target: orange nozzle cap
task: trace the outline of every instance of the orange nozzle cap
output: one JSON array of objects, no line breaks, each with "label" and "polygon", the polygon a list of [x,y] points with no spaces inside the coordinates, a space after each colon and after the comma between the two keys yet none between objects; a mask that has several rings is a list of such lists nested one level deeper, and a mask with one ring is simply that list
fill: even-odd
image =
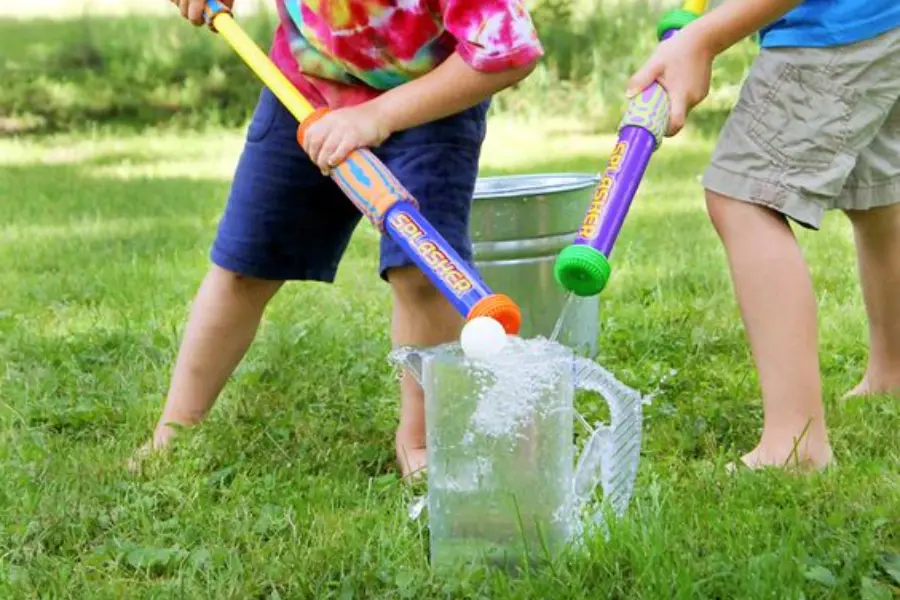
[{"label": "orange nozzle cap", "polygon": [[502,294],[491,294],[478,301],[471,309],[467,316],[467,320],[471,320],[475,318],[484,316],[492,318],[500,323],[508,335],[518,335],[521,324],[521,313],[519,307],[508,297]]}]

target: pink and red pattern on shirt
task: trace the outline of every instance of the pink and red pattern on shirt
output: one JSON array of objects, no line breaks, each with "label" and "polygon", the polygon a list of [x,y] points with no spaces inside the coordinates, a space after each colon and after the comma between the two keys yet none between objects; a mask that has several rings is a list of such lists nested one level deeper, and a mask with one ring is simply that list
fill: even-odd
[{"label": "pink and red pattern on shirt", "polygon": [[475,70],[494,72],[526,65],[543,55],[543,51],[530,16],[520,0],[276,0],[280,21],[270,52],[271,57],[280,69],[314,105],[334,108],[358,104],[431,71],[455,52]]}]

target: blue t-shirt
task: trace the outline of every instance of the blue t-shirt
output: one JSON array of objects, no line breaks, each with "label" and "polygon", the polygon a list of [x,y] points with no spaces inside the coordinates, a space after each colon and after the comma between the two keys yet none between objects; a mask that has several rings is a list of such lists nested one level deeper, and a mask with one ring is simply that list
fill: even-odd
[{"label": "blue t-shirt", "polygon": [[824,47],[850,44],[870,39],[900,26],[900,0],[805,0],[777,21],[760,31],[760,39],[762,47],[794,46],[807,47]]}]

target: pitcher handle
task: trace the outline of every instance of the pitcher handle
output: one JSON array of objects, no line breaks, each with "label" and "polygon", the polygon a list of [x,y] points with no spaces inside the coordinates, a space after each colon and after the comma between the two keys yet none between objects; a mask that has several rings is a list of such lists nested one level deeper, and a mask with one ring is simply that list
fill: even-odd
[{"label": "pitcher handle", "polygon": [[577,388],[600,393],[610,410],[610,425],[598,424],[585,444],[579,460],[573,484],[573,492],[579,509],[590,501],[598,483],[602,486],[603,505],[590,516],[593,522],[601,521],[603,512],[608,506],[618,518],[626,511],[633,493],[640,455],[642,427],[642,410],[643,398],[640,393],[618,381],[612,374],[593,361],[580,357],[575,357],[575,384]]},{"label": "pitcher handle", "polygon": [[603,459],[609,439],[609,427],[599,423],[592,431],[581,452],[576,468],[574,482],[574,497],[576,506],[581,507],[590,501],[598,484],[602,482]]}]

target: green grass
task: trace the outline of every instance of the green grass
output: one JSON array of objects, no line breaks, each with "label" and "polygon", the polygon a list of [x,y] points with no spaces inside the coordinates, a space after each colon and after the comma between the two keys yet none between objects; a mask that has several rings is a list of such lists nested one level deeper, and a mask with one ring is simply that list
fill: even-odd
[{"label": "green grass", "polygon": [[[240,144],[239,132],[199,134],[148,133],[136,138],[60,137],[0,143],[0,598],[740,598],[896,598],[900,592],[900,402],[884,398],[842,404],[837,397],[860,377],[865,363],[865,332],[847,224],[834,215],[819,234],[800,232],[820,291],[821,341],[828,415],[840,467],[826,474],[799,478],[766,473],[725,476],[720,466],[754,444],[760,428],[758,391],[733,301],[722,252],[703,211],[698,176],[711,150],[708,142],[683,138],[664,145],[649,171],[614,255],[614,277],[601,303],[600,361],[629,384],[656,396],[648,411],[637,492],[627,517],[613,527],[609,541],[590,539],[587,552],[515,578],[478,566],[446,577],[428,572],[426,523],[407,521],[405,510],[412,493],[396,479],[392,449],[398,393],[387,361],[389,292],[376,276],[377,238],[370,227],[360,227],[333,286],[289,284],[273,301],[256,342],[205,425],[183,435],[170,459],[151,462],[147,472],[133,477],[123,467],[132,450],[146,439],[159,412],[190,300],[207,267],[207,254]],[[577,134],[572,124],[547,124],[537,131],[494,119],[483,172],[597,171],[611,147],[611,138]]]}]

